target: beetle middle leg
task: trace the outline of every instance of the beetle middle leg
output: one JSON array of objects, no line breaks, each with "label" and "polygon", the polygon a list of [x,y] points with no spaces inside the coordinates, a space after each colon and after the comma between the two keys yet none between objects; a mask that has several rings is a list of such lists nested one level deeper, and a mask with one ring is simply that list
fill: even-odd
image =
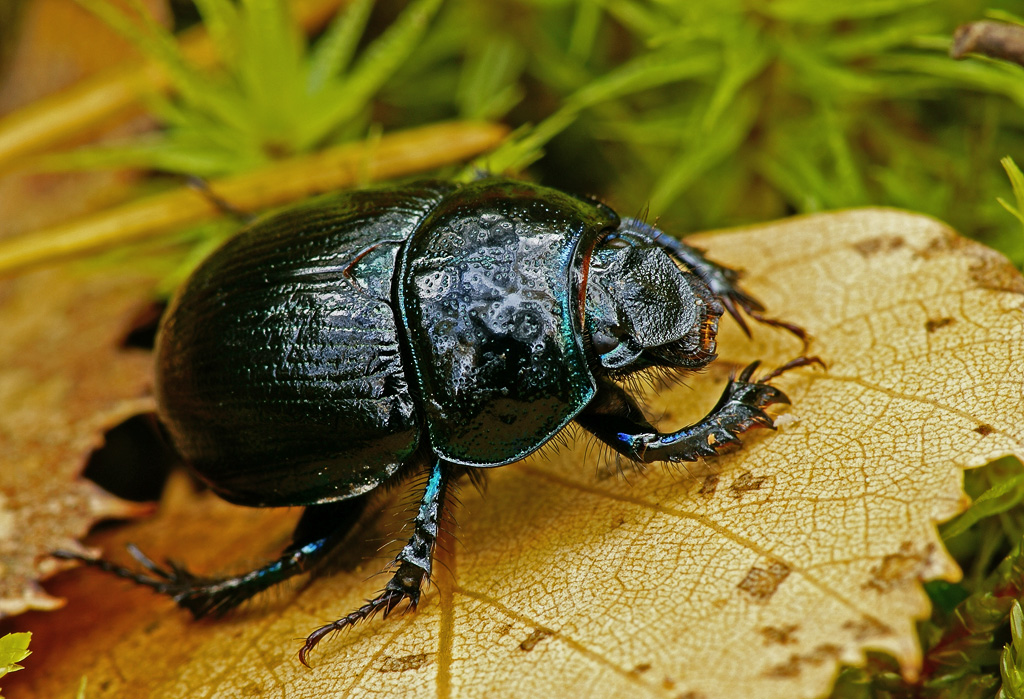
[{"label": "beetle middle leg", "polygon": [[661,433],[647,421],[635,400],[620,387],[608,379],[600,379],[597,396],[575,419],[581,426],[623,455],[640,462],[669,461],[695,461],[702,457],[713,456],[726,447],[739,443],[738,435],[756,426],[773,428],[773,421],[763,410],[771,404],[790,402],[782,391],[761,381],[751,381],[757,362],[743,370],[738,377],[731,378],[718,402],[708,415],[695,424],[671,433]]},{"label": "beetle middle leg", "polygon": [[264,566],[240,575],[218,578],[197,576],[178,564],[168,561],[165,566],[159,566],[132,544],[128,546],[129,552],[148,572],[142,573],[102,559],[93,559],[63,551],[53,552],[55,557],[80,561],[169,596],[180,606],[189,610],[196,619],[210,614],[219,616],[260,592],[284,580],[312,569],[341,542],[360,517],[365,508],[368,496],[362,495],[354,498],[323,504],[307,506],[295,529],[292,542],[279,558]]},{"label": "beetle middle leg", "polygon": [[451,480],[455,474],[453,466],[436,458],[431,465],[427,482],[414,523],[412,536],[391,565],[397,568],[393,576],[379,595],[355,611],[312,632],[299,652],[299,660],[308,667],[307,656],[325,636],[353,625],[380,612],[386,617],[404,600],[408,600],[410,609],[418,605],[422,583],[431,576],[434,550]]}]

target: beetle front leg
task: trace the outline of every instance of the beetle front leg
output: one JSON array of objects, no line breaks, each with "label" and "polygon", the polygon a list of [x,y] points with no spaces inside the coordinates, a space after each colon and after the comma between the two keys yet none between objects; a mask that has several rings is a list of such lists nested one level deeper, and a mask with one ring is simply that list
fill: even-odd
[{"label": "beetle front leg", "polygon": [[351,626],[380,612],[386,617],[404,600],[409,600],[409,608],[414,609],[418,604],[422,583],[431,576],[433,555],[453,468],[438,458],[431,467],[426,488],[422,497],[410,540],[398,555],[392,565],[397,567],[396,572],[380,594],[355,611],[338,620],[320,627],[311,633],[299,653],[300,662],[308,666],[307,655],[328,634]]},{"label": "beetle front leg", "polygon": [[596,397],[576,419],[579,424],[620,453],[634,460],[647,463],[658,461],[695,461],[702,457],[715,455],[727,446],[738,444],[738,435],[757,426],[773,429],[773,420],[762,410],[769,405],[790,402],[783,392],[761,381],[750,381],[758,363],[749,365],[738,377],[731,378],[720,400],[707,416],[693,425],[671,433],[659,433],[643,416],[635,401],[620,387],[608,380],[602,380]]}]

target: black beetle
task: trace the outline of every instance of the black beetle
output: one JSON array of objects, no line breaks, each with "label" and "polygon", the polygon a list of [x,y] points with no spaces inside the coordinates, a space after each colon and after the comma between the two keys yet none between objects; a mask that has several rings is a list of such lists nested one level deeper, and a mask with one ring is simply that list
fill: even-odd
[{"label": "black beetle", "polygon": [[223,245],[198,268],[168,308],[157,339],[157,394],[160,418],[183,456],[210,487],[230,502],[252,506],[306,506],[289,546],[278,560],[246,574],[219,579],[200,578],[175,565],[163,569],[132,547],[148,574],[62,552],[173,597],[196,616],[222,612],[322,560],[359,518],[370,491],[423,471],[429,473],[410,540],[395,559],[396,572],[380,594],[356,611],[311,633],[300,653],[301,662],[324,635],[407,601],[414,608],[431,569],[434,544],[450,485],[462,473],[516,462],[538,449],[572,421],[635,462],[696,460],[738,443],[737,435],[755,426],[773,426],[763,407],[788,400],[780,390],[752,377],[754,365],[732,379],[709,416],[672,434],[657,432],[619,380],[648,367],[699,370],[715,359],[718,320],[726,310],[747,330],[741,313],[802,335],[797,327],[762,317],[762,305],[736,287],[737,274],[639,220],[621,219],[608,206],[540,186],[502,179],[487,179],[464,185],[435,181],[326,195],[262,218]]}]

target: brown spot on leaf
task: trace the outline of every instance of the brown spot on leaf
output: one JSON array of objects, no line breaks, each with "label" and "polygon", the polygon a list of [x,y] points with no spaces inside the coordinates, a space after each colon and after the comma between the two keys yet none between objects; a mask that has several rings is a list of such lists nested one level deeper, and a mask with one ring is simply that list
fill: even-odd
[{"label": "brown spot on leaf", "polygon": [[776,678],[793,678],[800,674],[801,667],[800,656],[796,654],[792,654],[787,661],[771,667],[765,672],[765,676]]},{"label": "brown spot on leaf", "polygon": [[855,640],[861,641],[882,636],[890,635],[893,632],[891,628],[876,618],[865,616],[859,620],[846,622],[841,626],[845,629],[851,631]]},{"label": "brown spot on leaf", "polygon": [[781,627],[771,626],[761,627],[760,631],[764,638],[764,645],[788,645],[798,642],[794,635],[799,627],[796,625],[786,625]]},{"label": "brown spot on leaf", "polygon": [[988,424],[982,424],[975,428],[974,427],[974,432],[975,432],[982,436],[987,436],[992,434],[996,431],[994,427]]},{"label": "brown spot on leaf", "polygon": [[969,272],[971,278],[980,288],[1024,295],[1024,279],[1016,269],[1005,257],[993,250],[980,248],[971,250]]},{"label": "brown spot on leaf", "polygon": [[640,663],[635,666],[631,671],[632,674],[639,675],[644,673],[650,670],[652,666],[650,663]]},{"label": "brown spot on leaf", "polygon": [[932,259],[953,251],[961,250],[960,239],[955,236],[947,235],[940,235],[930,240],[925,246],[921,247],[915,252],[915,256],[922,259]]},{"label": "brown spot on leaf", "polygon": [[390,656],[385,656],[379,669],[380,673],[401,672],[419,669],[431,662],[431,653],[420,653],[400,657]]},{"label": "brown spot on leaf", "polygon": [[701,488],[698,492],[699,495],[707,497],[711,497],[715,494],[720,478],[718,474],[712,474],[705,477]]},{"label": "brown spot on leaf", "polygon": [[739,498],[744,493],[752,491],[760,490],[767,478],[762,476],[754,477],[750,471],[742,471],[734,480],[730,486],[733,496]]},{"label": "brown spot on leaf", "polygon": [[931,544],[924,552],[917,552],[911,542],[904,542],[897,553],[886,555],[878,565],[871,568],[872,577],[864,586],[882,592],[887,592],[900,585],[917,579],[930,553]]},{"label": "brown spot on leaf", "polygon": [[553,635],[552,631],[547,629],[537,628],[528,637],[521,642],[519,646],[521,650],[528,652],[533,650],[539,642]]},{"label": "brown spot on leaf", "polygon": [[905,245],[905,241],[902,236],[894,235],[884,235],[862,240],[854,243],[852,247],[865,258],[873,256],[877,254],[889,252],[899,249]]},{"label": "brown spot on leaf", "polygon": [[949,325],[955,322],[954,318],[946,317],[936,319],[929,319],[925,324],[925,328],[928,333],[932,333],[941,328]]},{"label": "brown spot on leaf", "polygon": [[791,572],[789,567],[779,562],[773,562],[766,569],[755,566],[750,569],[744,579],[739,583],[738,587],[748,593],[758,602],[766,602],[771,598],[781,583]]},{"label": "brown spot on leaf", "polygon": [[825,643],[817,645],[812,652],[806,656],[807,660],[810,664],[818,665],[829,659],[838,658],[841,651],[841,647],[835,644],[829,643]]},{"label": "brown spot on leaf", "polygon": [[799,675],[804,665],[818,666],[827,661],[837,659],[841,651],[840,647],[834,644],[824,643],[817,646],[809,652],[802,654],[792,653],[788,660],[770,668],[765,672],[766,676],[778,678],[791,678]]}]

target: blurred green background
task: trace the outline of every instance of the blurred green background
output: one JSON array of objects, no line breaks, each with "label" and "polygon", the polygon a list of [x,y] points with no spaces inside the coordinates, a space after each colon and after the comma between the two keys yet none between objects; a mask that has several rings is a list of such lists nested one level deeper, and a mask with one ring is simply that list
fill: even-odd
[{"label": "blurred green background", "polygon": [[[862,205],[894,206],[930,214],[1009,255],[1019,266],[1024,260],[1024,236],[1020,222],[996,200],[1014,201],[1000,158],[1019,154],[1024,143],[1024,68],[977,55],[958,62],[947,56],[952,34],[960,23],[991,17],[1012,22],[1024,14],[1024,2],[960,0],[675,0],[413,0],[351,1],[342,17],[308,45],[275,3],[200,0],[197,4],[228,63],[228,72],[213,77],[190,73],[183,63],[174,71],[182,99],[154,100],[151,105],[168,127],[164,140],[66,160],[77,165],[127,163],[207,177],[248,169],[269,159],[383,131],[454,118],[499,120],[525,130],[499,153],[476,164],[494,171],[523,170],[544,184],[605,197],[626,214],[644,212],[675,234],[767,220],[787,215]],[[99,0],[82,1],[167,63],[180,62],[154,27],[141,28]],[[183,23],[198,15],[190,5],[178,13]]]}]

